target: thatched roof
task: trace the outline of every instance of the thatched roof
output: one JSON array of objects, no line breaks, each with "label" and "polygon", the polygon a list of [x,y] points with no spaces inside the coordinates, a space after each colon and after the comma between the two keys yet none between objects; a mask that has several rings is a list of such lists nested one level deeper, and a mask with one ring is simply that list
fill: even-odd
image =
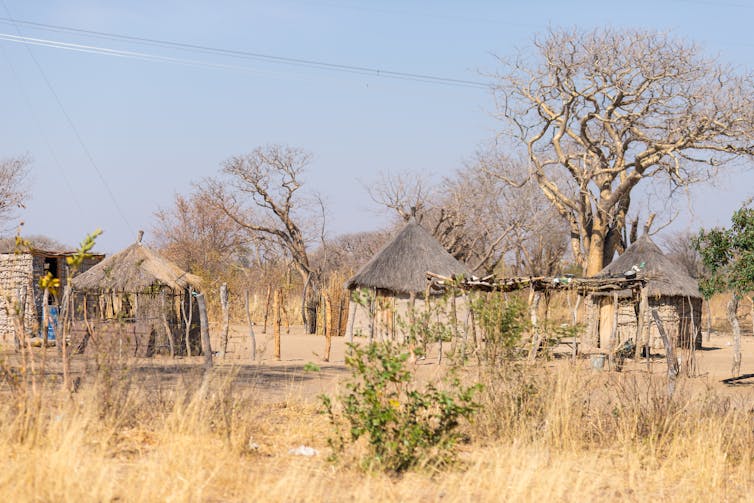
[{"label": "thatched roof", "polygon": [[143,292],[155,286],[166,286],[176,291],[191,286],[198,288],[201,283],[200,278],[184,271],[176,265],[148,248],[139,241],[120,252],[110,256],[72,280],[72,288],[77,291],[133,293]]},{"label": "thatched roof", "polygon": [[594,277],[614,277],[621,276],[635,265],[640,267],[643,262],[645,267],[639,274],[644,276],[647,280],[648,296],[679,296],[697,298],[701,298],[697,281],[690,276],[684,268],[667,257],[646,233],[626,249],[624,253],[612,262]]},{"label": "thatched roof", "polygon": [[366,263],[345,285],[349,289],[363,287],[380,289],[403,294],[424,293],[427,287],[427,271],[447,276],[466,275],[471,274],[467,267],[450,255],[431,234],[420,225],[412,220],[389,242]]}]

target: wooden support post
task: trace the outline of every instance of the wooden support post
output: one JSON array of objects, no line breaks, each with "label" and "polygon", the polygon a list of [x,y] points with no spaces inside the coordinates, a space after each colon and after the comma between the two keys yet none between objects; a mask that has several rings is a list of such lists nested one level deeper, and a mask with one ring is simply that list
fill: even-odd
[{"label": "wooden support post", "polygon": [[[575,360],[579,353],[579,348],[582,342],[582,331],[578,330],[575,335],[574,339],[574,343],[572,349],[572,360]],[[578,310],[582,300],[581,294],[577,292],[576,301],[573,306],[572,311],[572,326],[575,327],[577,326],[578,316]],[[568,294],[570,299],[570,291]]]},{"label": "wooden support post", "polygon": [[696,334],[697,330],[695,319],[695,314],[692,300],[690,296],[687,296],[690,314],[690,324],[686,325],[686,329],[690,329],[689,338],[689,355],[686,367],[688,377],[689,376],[694,376],[698,373],[696,356],[695,352],[696,348]]},{"label": "wooden support post", "polygon": [[675,390],[677,377],[679,373],[678,362],[674,352],[673,343],[668,337],[656,308],[652,308],[652,316],[660,334],[662,340],[665,347],[668,371],[668,399],[672,398]]},{"label": "wooden support post", "polygon": [[281,361],[281,309],[282,293],[280,289],[276,289],[274,294],[273,311],[273,324],[274,346],[274,355],[277,361]]},{"label": "wooden support post", "polygon": [[199,292],[196,297],[199,312],[202,350],[204,357],[204,364],[206,370],[213,366],[213,358],[208,325],[208,320],[205,299],[203,294]]},{"label": "wooden support post", "polygon": [[72,310],[73,302],[70,285],[68,284],[64,287],[63,294],[63,306],[62,313],[59,313],[59,319],[63,320],[62,324],[63,329],[55,334],[58,339],[55,343],[60,346],[60,353],[63,370],[63,381],[65,391],[71,391],[70,382],[70,361],[68,357],[67,346],[67,340],[70,330],[70,321],[72,317]]},{"label": "wooden support post", "polygon": [[248,323],[250,340],[251,344],[251,359],[252,363],[256,361],[256,340],[253,325],[251,310],[248,288],[245,292],[245,307]]},{"label": "wooden support post", "polygon": [[161,299],[161,316],[164,330],[165,330],[169,345],[171,359],[175,357],[175,343],[172,331],[168,322],[167,315],[167,304],[165,300],[166,293],[163,289],[160,293]]},{"label": "wooden support post", "polygon": [[348,313],[348,319],[347,323],[346,332],[349,344],[353,344],[354,328],[355,319],[356,311],[359,306],[358,304],[349,300],[348,305],[349,312]]},{"label": "wooden support post", "polygon": [[610,369],[613,370],[615,365],[614,358],[614,354],[617,342],[618,314],[618,301],[617,292],[613,292],[613,317],[611,330],[608,343],[608,360]]},{"label": "wooden support post", "polygon": [[[638,363],[641,355],[641,349],[643,345],[646,347],[647,360],[651,349],[649,345],[649,335],[648,337],[649,328],[646,322],[648,306],[648,299],[646,287],[642,285],[639,295],[640,295],[639,306],[637,317],[637,327],[635,339],[636,345],[635,354],[635,358]],[[645,332],[647,332],[647,336],[645,338]]]},{"label": "wooden support post", "polygon": [[529,302],[530,318],[533,335],[532,336],[532,343],[528,357],[532,362],[535,358],[540,346],[540,333],[538,325],[538,307],[541,296],[540,293],[532,288],[530,291]]},{"label": "wooden support post", "polygon": [[328,362],[330,361],[332,338],[333,329],[334,329],[331,318],[332,314],[331,311],[332,307],[328,292],[323,292],[324,316],[325,345],[325,349],[323,361]]},{"label": "wooden support post", "polygon": [[224,359],[226,357],[228,344],[229,332],[229,295],[227,283],[222,283],[220,287],[220,300],[222,312],[222,322],[221,335],[222,339],[221,346],[222,347],[220,356]]},{"label": "wooden support post", "polygon": [[368,343],[371,344],[374,342],[375,329],[375,325],[377,297],[377,293],[376,289],[372,289],[372,294],[369,300],[369,324]]}]

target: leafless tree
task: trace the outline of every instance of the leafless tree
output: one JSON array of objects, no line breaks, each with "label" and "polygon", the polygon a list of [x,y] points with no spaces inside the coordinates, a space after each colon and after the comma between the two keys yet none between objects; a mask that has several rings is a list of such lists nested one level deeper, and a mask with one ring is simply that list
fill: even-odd
[{"label": "leafless tree", "polygon": [[29,166],[30,162],[27,157],[17,157],[0,160],[0,222],[7,222],[15,217],[17,209],[22,208],[29,194],[27,183],[27,177],[29,173]]},{"label": "leafless tree", "polygon": [[[474,159],[438,184],[432,185],[428,179],[413,173],[405,173],[384,175],[370,187],[370,194],[375,201],[393,210],[404,219],[415,213],[416,217],[441,243],[456,258],[468,264],[475,273],[484,274],[492,272],[510,252],[519,257],[526,255],[533,264],[533,255],[537,255],[539,264],[547,253],[557,255],[556,263],[563,254],[550,247],[545,253],[546,244],[563,239],[564,231],[561,218],[555,213],[539,191],[529,182],[515,188],[506,182],[515,162],[498,152],[485,150],[478,152]],[[542,237],[539,251],[534,251],[534,235]],[[514,250],[522,251],[522,247],[528,247],[525,252],[516,254]]]},{"label": "leafless tree", "polygon": [[[290,258],[304,285],[304,298],[316,272],[312,266],[309,255],[309,246],[323,235],[323,213],[318,199],[307,197],[302,192],[304,172],[311,159],[311,155],[303,150],[283,145],[268,145],[255,149],[247,154],[230,158],[223,164],[222,176],[205,181],[203,193],[207,202],[223,213],[251,237],[265,241],[283,252]],[[302,316],[306,323],[306,309],[302,308]]]},{"label": "leafless tree", "polygon": [[633,191],[642,180],[665,179],[672,187],[682,188],[713,175],[716,167],[754,153],[754,79],[703,55],[697,46],[660,33],[635,30],[600,29],[588,32],[552,30],[534,41],[534,56],[524,53],[511,60],[500,59],[504,69],[494,83],[498,114],[505,124],[503,134],[524,144],[530,165],[527,175],[537,183],[542,192],[568,223],[572,254],[588,276],[596,273],[609,263],[621,242]]},{"label": "leafless tree", "polygon": [[703,266],[700,254],[693,245],[692,239],[697,235],[689,231],[682,231],[671,234],[664,239],[663,244],[668,256],[676,263],[682,266],[692,278],[701,278],[703,271]]},{"label": "leafless tree", "polygon": [[155,214],[155,221],[153,227],[153,241],[162,252],[184,269],[201,276],[208,280],[217,280],[218,284],[228,280],[225,273],[236,263],[246,258],[252,245],[251,241],[227,215],[214,206],[207,204],[201,189],[196,187],[189,195],[175,195],[172,206],[159,209]]},{"label": "leafless tree", "polygon": [[380,247],[389,240],[390,232],[386,230],[344,234],[327,240],[323,245],[313,252],[311,258],[317,269],[325,275],[338,271],[348,274],[353,273],[379,251]]}]

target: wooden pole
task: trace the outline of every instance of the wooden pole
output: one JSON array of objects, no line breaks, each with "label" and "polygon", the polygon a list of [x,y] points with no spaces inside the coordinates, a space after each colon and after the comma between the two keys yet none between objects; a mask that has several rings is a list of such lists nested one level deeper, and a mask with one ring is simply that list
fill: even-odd
[{"label": "wooden pole", "polygon": [[[574,327],[577,325],[578,317],[578,310],[580,305],[582,301],[582,295],[577,292],[576,299],[572,311],[572,323]],[[582,332],[583,331],[579,330],[576,335],[574,343],[572,350],[572,359],[575,360],[578,355],[580,346],[582,342]],[[570,291],[569,294],[570,297]]]},{"label": "wooden pole", "polygon": [[377,293],[376,289],[373,289],[369,301],[369,324],[368,343],[372,344],[374,340],[375,327],[376,307],[376,299]]},{"label": "wooden pole", "polygon": [[222,283],[220,287],[220,300],[222,312],[222,327],[221,331],[222,343],[221,357],[224,359],[226,357],[228,344],[229,332],[229,295],[227,283]]},{"label": "wooden pole", "polygon": [[665,347],[668,372],[668,398],[672,398],[676,385],[676,380],[679,373],[678,362],[674,353],[674,350],[672,342],[668,337],[656,308],[652,308],[652,316],[660,334],[662,340]]},{"label": "wooden pole", "polygon": [[175,343],[172,331],[168,322],[166,309],[167,304],[165,300],[166,294],[163,289],[161,292],[161,316],[163,324],[169,344],[171,358],[175,358]]},{"label": "wooden pole", "polygon": [[204,357],[204,364],[206,370],[213,366],[213,360],[210,337],[208,325],[208,320],[205,299],[203,293],[197,293],[196,298],[199,312],[202,350]]},{"label": "wooden pole", "polygon": [[282,292],[278,289],[276,289],[274,294],[273,313],[273,323],[274,345],[274,355],[277,361],[281,361],[281,336],[280,332],[281,326],[281,302]]},{"label": "wooden pole", "polygon": [[245,292],[245,307],[248,323],[250,340],[251,344],[251,361],[254,362],[256,361],[256,340],[254,331],[251,311],[250,306],[249,292],[248,289]]},{"label": "wooden pole", "polygon": [[63,330],[58,334],[61,351],[61,358],[63,370],[63,378],[64,390],[71,392],[70,381],[70,360],[68,356],[67,345],[67,337],[69,333],[71,314],[73,302],[70,285],[66,284],[63,294],[63,313],[59,313],[59,317],[62,317],[63,323]]},{"label": "wooden pole", "polygon": [[355,318],[356,312],[359,306],[356,302],[352,302],[349,298],[348,307],[348,319],[347,323],[346,332],[348,339],[349,344],[353,344],[354,328]]},{"label": "wooden pole", "polygon": [[647,340],[645,344],[645,330],[648,305],[648,300],[646,288],[644,285],[640,290],[639,296],[640,294],[639,308],[637,316],[637,329],[635,338],[636,342],[635,358],[638,362],[641,355],[641,351],[642,345],[645,345],[647,358],[648,360],[650,351],[648,336],[646,338]]},{"label": "wooden pole", "polygon": [[529,355],[529,360],[534,360],[539,349],[540,343],[540,336],[538,324],[538,307],[541,296],[540,293],[532,288],[530,291],[529,302],[530,318],[533,334],[531,347]]},{"label": "wooden pole", "polygon": [[271,300],[272,293],[272,289],[271,285],[267,285],[265,305],[264,311],[263,322],[262,334],[266,334],[267,330],[268,318]]},{"label": "wooden pole", "polygon": [[613,321],[610,335],[608,345],[608,361],[612,371],[614,363],[614,353],[616,344],[618,323],[618,299],[617,292],[613,292]]},{"label": "wooden pole", "polygon": [[333,326],[331,318],[331,311],[332,305],[329,296],[327,292],[323,292],[322,296],[324,305],[324,316],[325,346],[325,352],[323,360],[326,362],[330,361],[332,338]]},{"label": "wooden pole", "polygon": [[696,349],[696,332],[695,313],[693,303],[690,296],[685,297],[688,302],[690,313],[690,325],[687,325],[687,328],[690,327],[689,342],[689,357],[687,367],[687,375],[694,376],[697,374],[697,363],[695,351]]}]

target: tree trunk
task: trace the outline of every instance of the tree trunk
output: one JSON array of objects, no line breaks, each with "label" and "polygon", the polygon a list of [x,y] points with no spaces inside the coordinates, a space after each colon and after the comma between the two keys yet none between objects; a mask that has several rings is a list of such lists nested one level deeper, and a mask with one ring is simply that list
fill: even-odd
[{"label": "tree trunk", "polygon": [[727,316],[733,331],[733,348],[734,352],[733,357],[733,362],[731,370],[733,376],[736,377],[740,375],[741,359],[741,331],[739,322],[737,316],[737,311],[740,298],[737,293],[733,293],[727,307]]},{"label": "tree trunk", "polygon": [[183,313],[183,317],[185,325],[185,342],[187,357],[192,357],[190,334],[193,314],[193,289],[189,287],[186,298],[187,300],[185,309],[183,301],[181,304],[181,308]]},{"label": "tree trunk", "polygon": [[596,222],[595,226],[591,235],[589,251],[588,252],[587,263],[585,273],[585,277],[592,277],[599,273],[604,268],[604,253],[605,247],[604,234],[606,230],[603,225],[598,228]]}]

